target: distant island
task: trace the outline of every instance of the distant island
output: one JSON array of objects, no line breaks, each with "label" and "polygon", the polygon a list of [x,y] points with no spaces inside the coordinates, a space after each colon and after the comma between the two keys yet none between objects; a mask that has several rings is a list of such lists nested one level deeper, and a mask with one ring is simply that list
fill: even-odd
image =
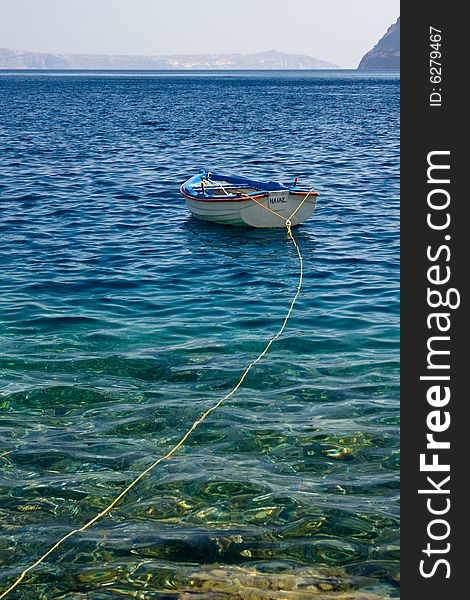
[{"label": "distant island", "polygon": [[0,49],[0,69],[61,69],[146,70],[235,70],[268,69],[336,69],[338,66],[323,60],[300,54],[288,54],[273,50],[249,54],[226,54],[174,55],[151,56],[141,55],[111,55],[59,54],[7,49]]},{"label": "distant island", "polygon": [[385,34],[371,51],[365,54],[359,64],[358,69],[364,70],[381,69],[400,69],[400,16],[395,24],[391,25]]}]

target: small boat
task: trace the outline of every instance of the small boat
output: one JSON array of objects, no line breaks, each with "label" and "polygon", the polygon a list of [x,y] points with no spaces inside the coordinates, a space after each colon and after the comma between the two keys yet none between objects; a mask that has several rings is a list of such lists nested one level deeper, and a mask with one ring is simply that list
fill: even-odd
[{"label": "small boat", "polygon": [[286,221],[289,217],[293,226],[305,221],[313,214],[318,194],[313,188],[297,186],[297,177],[291,186],[275,182],[263,182],[235,176],[225,176],[202,170],[198,175],[193,176],[181,185],[180,190],[185,197],[187,206],[190,211],[196,218],[217,223],[239,226],[266,227],[285,227]]}]

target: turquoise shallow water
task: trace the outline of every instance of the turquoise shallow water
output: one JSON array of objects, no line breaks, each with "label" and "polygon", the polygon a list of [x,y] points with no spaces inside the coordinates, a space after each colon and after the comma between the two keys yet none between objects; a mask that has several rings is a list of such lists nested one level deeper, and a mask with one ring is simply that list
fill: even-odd
[{"label": "turquoise shallow water", "polygon": [[[284,335],[272,347],[268,357],[251,372],[242,389],[195,433],[181,453],[146,479],[104,521],[67,543],[21,585],[17,598],[186,598],[277,598],[273,585],[308,599],[317,589],[358,591],[383,596],[398,595],[399,470],[398,435],[399,80],[395,74],[328,73],[240,73],[231,75],[97,74],[76,75],[4,74],[0,76],[0,241],[1,283],[0,366],[3,390],[0,399],[0,558],[2,587],[63,534],[94,516],[141,470],[170,448],[200,413],[231,389],[248,363],[280,325],[297,285],[298,262],[284,231],[242,229],[208,225],[190,218],[178,191],[179,183],[200,168],[246,174],[250,177],[312,182],[321,194],[314,218],[294,231],[304,257],[305,285]],[[350,455],[328,456],[340,447],[350,448]]]}]

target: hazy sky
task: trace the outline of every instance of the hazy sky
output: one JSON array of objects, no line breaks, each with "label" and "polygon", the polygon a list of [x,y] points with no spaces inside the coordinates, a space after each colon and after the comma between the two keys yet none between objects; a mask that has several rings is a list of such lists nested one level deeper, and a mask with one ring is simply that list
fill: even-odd
[{"label": "hazy sky", "polygon": [[335,63],[344,68],[355,68],[363,54],[373,46],[399,15],[399,0],[0,0],[0,47],[39,51],[66,53],[135,54],[165,54],[237,52],[246,53],[274,49],[285,52],[302,53]]}]

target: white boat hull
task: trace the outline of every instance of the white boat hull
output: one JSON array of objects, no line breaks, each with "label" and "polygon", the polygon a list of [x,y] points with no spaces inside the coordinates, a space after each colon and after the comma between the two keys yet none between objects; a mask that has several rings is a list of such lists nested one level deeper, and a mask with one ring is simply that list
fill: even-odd
[{"label": "white boat hull", "polygon": [[[194,217],[203,220],[228,225],[272,228],[277,227],[285,227],[285,222],[300,204],[305,196],[301,194],[287,193],[283,201],[278,198],[268,196],[259,198],[256,200],[264,206],[261,206],[252,200],[225,201],[221,200],[213,201],[198,200],[186,197],[186,203],[189,210]],[[315,210],[317,195],[311,194],[291,219],[292,226],[300,224],[310,218]],[[281,215],[283,219],[265,209],[267,207]]]}]

